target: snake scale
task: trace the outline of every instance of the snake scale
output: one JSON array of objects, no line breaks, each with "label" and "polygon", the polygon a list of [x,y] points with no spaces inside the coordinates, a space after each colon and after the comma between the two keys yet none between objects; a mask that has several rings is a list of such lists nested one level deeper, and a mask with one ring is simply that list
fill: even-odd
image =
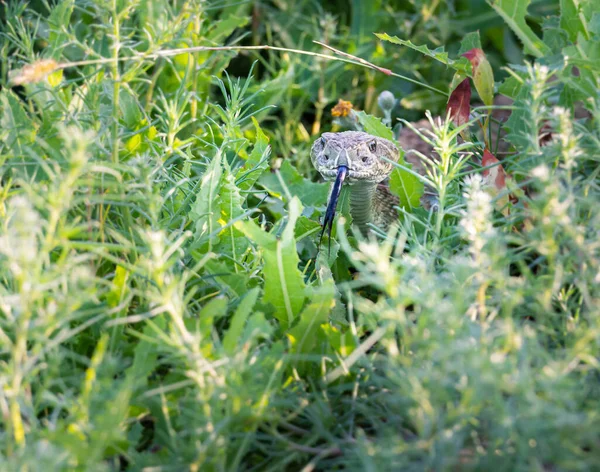
[{"label": "snake scale", "polygon": [[385,230],[397,219],[398,214],[394,207],[398,205],[398,198],[390,192],[389,188],[383,183],[393,170],[393,163],[398,161],[399,151],[396,145],[389,140],[358,131],[347,131],[335,133],[324,133],[314,143],[311,150],[311,162],[325,180],[334,182],[332,188],[323,225],[323,232],[327,229],[331,232],[338,198],[343,184],[350,185],[350,212],[354,224],[365,234],[368,230],[369,224],[371,223]]}]

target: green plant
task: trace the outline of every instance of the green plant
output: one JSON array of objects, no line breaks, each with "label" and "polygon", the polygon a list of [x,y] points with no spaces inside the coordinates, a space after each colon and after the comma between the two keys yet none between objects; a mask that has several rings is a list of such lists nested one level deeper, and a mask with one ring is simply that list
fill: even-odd
[{"label": "green plant", "polygon": [[[2,470],[137,470],[426,469],[594,469],[599,467],[599,285],[598,204],[600,13],[592,2],[515,2],[410,2],[399,8],[394,1],[346,2],[299,2],[111,1],[63,0],[50,5],[45,2],[4,2],[1,30],[0,159],[0,462]],[[332,125],[328,110],[340,97],[355,103],[354,125],[389,139],[400,116],[408,128],[426,107],[433,111],[431,131],[417,131],[436,148],[439,159],[423,155],[428,173],[420,175],[402,159],[389,184],[402,201],[398,228],[364,237],[338,222],[329,254],[316,250],[328,188],[316,179],[307,157],[313,138]],[[437,192],[437,208],[429,212],[418,206],[424,184]],[[385,89],[399,99],[383,111],[384,122],[378,119],[377,96]],[[501,93],[515,102],[502,108],[489,101]],[[310,41],[314,39],[356,56],[350,59]],[[508,108],[513,115],[503,124],[496,113]],[[470,93],[486,106],[471,105]]]}]

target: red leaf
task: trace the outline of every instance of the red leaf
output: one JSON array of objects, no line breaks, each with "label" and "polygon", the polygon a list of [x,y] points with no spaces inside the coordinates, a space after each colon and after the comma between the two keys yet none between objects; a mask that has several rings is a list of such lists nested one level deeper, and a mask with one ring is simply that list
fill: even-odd
[{"label": "red leaf", "polygon": [[462,56],[467,58],[467,59],[471,62],[474,72],[477,67],[483,58],[484,59],[485,59],[485,55],[482,49],[478,48],[474,48],[462,54]]},{"label": "red leaf", "polygon": [[460,83],[452,92],[449,98],[446,111],[449,112],[454,123],[458,126],[462,125],[468,122],[469,119],[470,109],[471,89],[469,79],[467,78]]},{"label": "red leaf", "polygon": [[483,177],[487,179],[494,185],[496,189],[503,190],[506,186],[506,173],[503,167],[498,159],[486,148],[483,155],[482,164],[483,168],[497,164],[496,166],[488,169],[484,169],[482,173]]}]

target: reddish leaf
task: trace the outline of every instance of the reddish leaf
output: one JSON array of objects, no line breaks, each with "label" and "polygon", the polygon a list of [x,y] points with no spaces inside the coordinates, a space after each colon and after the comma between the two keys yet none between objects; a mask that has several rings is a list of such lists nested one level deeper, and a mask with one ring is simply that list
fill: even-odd
[{"label": "reddish leaf", "polygon": [[473,73],[473,80],[478,93],[485,105],[490,106],[493,104],[493,99],[494,83],[493,70],[482,49],[478,48],[474,48],[462,54],[471,62]]},{"label": "reddish leaf", "polygon": [[473,70],[475,70],[483,58],[484,59],[485,59],[485,55],[482,49],[478,48],[474,48],[462,54],[462,56],[467,58],[471,63],[473,68]]},{"label": "reddish leaf", "polygon": [[[495,166],[488,169],[485,169],[481,172],[484,178],[492,188],[491,189],[491,194],[496,195],[505,190],[507,186],[507,181],[511,179],[511,176],[507,174],[499,160],[486,148],[483,155],[482,162],[482,166],[485,167]],[[497,202],[499,207],[504,209],[508,214],[508,210],[504,207],[509,201],[515,204],[518,200],[515,195],[509,194],[506,200],[502,199],[501,201]]]},{"label": "reddish leaf", "polygon": [[494,185],[497,190],[503,190],[506,186],[506,173],[503,167],[498,159],[486,148],[483,155],[482,161],[482,165],[484,168],[495,164],[499,164],[494,167],[488,169],[484,169],[482,173],[483,177],[489,182]]},{"label": "reddish leaf", "polygon": [[446,111],[449,112],[454,123],[458,126],[468,123],[470,111],[471,88],[468,77],[462,81],[452,92],[449,98]]}]

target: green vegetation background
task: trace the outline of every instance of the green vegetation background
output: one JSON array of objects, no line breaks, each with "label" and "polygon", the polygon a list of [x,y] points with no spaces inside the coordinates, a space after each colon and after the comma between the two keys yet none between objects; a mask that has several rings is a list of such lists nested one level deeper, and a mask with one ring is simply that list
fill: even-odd
[{"label": "green vegetation background", "polygon": [[[0,3],[0,470],[592,470],[600,468],[600,214],[598,209],[600,161],[600,8],[591,0],[532,1],[366,1],[39,0]],[[329,255],[316,250],[328,189],[310,165],[309,148],[320,132],[344,128],[332,122],[331,109],[341,98],[366,112],[353,124],[383,135],[391,132],[375,115],[393,124],[422,119],[427,110],[444,116],[452,78],[474,75],[462,52],[481,46],[494,71],[495,95],[510,99],[491,122],[486,140],[478,131],[487,109],[471,108],[473,122],[458,129],[446,121],[424,135],[441,157],[424,180],[438,192],[437,211],[406,205],[399,215],[400,230],[371,240],[337,226]],[[481,159],[486,142],[512,178],[507,187],[491,188],[481,177]],[[347,60],[313,41],[318,41],[392,71],[392,75]],[[390,90],[398,101],[389,117],[378,107],[379,93]],[[392,184],[407,189],[413,184],[405,168]],[[224,48],[169,54],[163,51],[202,46]],[[473,106],[485,101],[474,77]],[[280,49],[238,49],[268,44]]]}]

